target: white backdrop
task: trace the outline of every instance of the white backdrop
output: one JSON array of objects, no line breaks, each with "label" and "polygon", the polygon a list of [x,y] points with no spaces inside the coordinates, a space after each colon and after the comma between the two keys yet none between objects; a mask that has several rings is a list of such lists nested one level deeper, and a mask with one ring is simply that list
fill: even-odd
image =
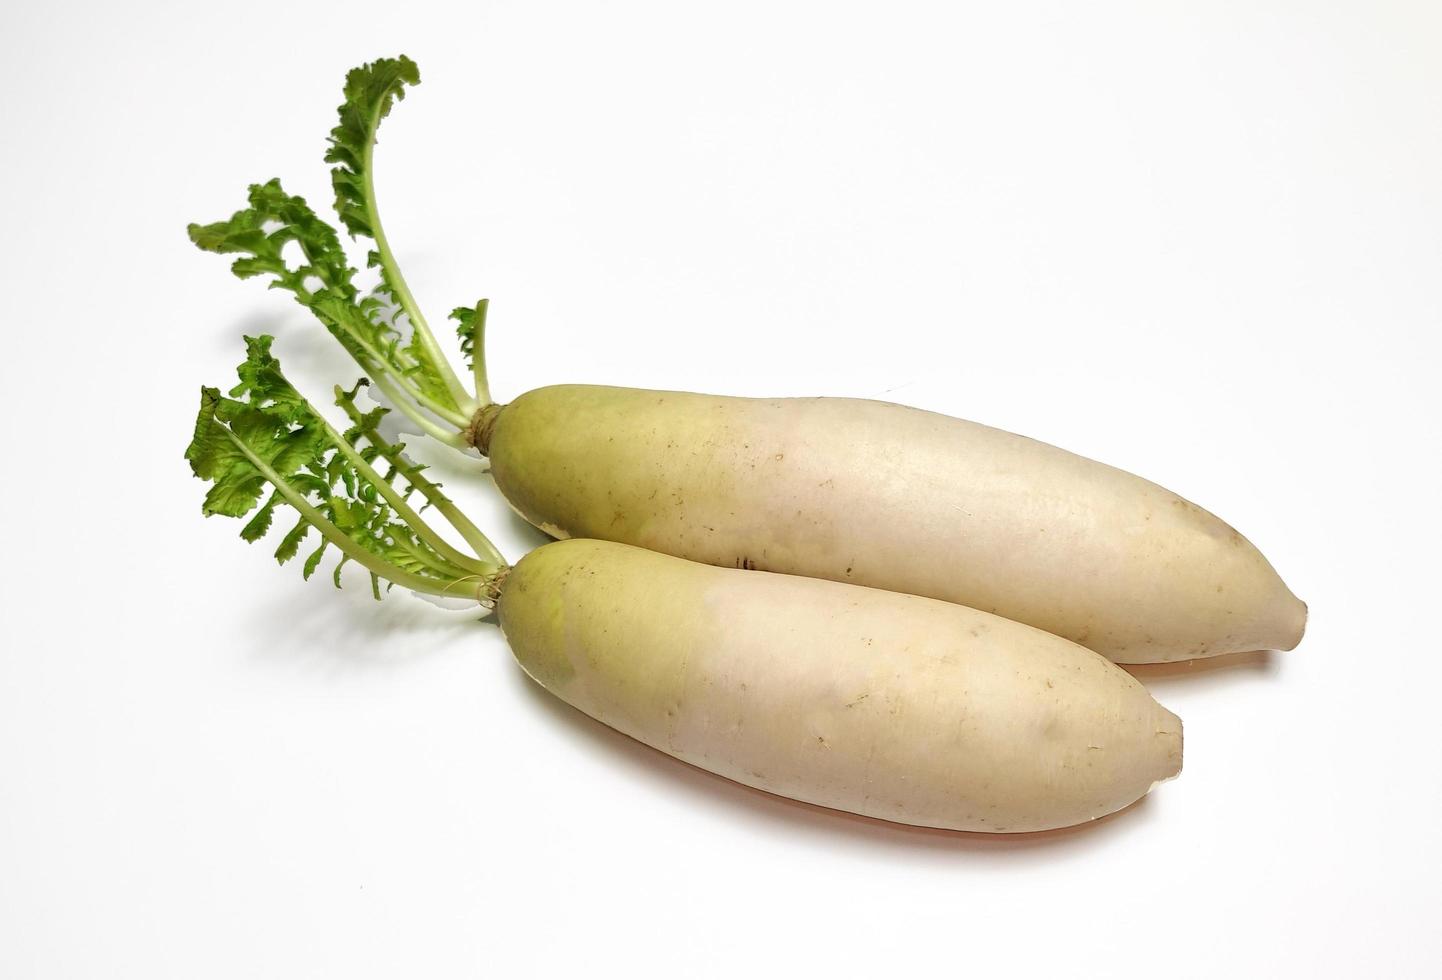
[{"label": "white backdrop", "polygon": [[[984,976],[1422,976],[1439,958],[1438,598],[1438,331],[1442,324],[1442,7],[1418,3],[801,4],[789,3],[8,3],[0,14],[0,264],[5,278],[3,651],[0,655],[0,975],[9,978]],[[340,593],[236,539],[238,523],[199,517],[202,489],[181,460],[200,383],[228,385],[244,332],[272,331],[292,376],[315,393],[355,374],[299,307],[190,248],[183,227],[238,208],[247,182],[277,175],[321,205],[331,197],[321,153],[347,67],[399,51],[418,59],[424,82],[385,125],[377,173],[388,230],[419,299],[436,320],[452,306],[491,296],[492,374],[500,398],[552,381],[589,381],[731,393],[880,396],[1020,431],[1146,475],[1209,508],[1253,538],[1311,608],[1310,634],[1297,652],[1136,672],[1187,723],[1186,772],[1140,805],[1088,829],[995,839],[900,828],[777,800],[687,768],[592,723],[527,682],[491,625],[399,595],[375,605],[359,580]],[[516,558],[536,541],[461,460],[428,453],[456,495]]]}]

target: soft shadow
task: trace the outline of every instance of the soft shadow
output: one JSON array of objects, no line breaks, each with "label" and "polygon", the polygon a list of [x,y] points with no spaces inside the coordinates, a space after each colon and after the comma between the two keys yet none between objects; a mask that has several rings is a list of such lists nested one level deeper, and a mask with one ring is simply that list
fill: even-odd
[{"label": "soft shadow", "polygon": [[1191,694],[1232,687],[1240,683],[1271,681],[1280,676],[1283,661],[1287,655],[1276,651],[1254,651],[1166,664],[1121,665],[1155,695],[1161,697],[1173,692]]},{"label": "soft shadow", "polygon": [[779,830],[814,838],[817,834],[856,845],[885,847],[930,856],[947,854],[991,856],[1035,852],[1057,855],[1101,844],[1145,821],[1150,795],[1117,812],[1082,825],[1057,830],[1010,834],[967,832],[908,826],[795,801],[738,783],[683,762],[604,725],[557,698],[518,669],[513,672],[514,682],[535,705],[588,750],[620,764],[635,776],[664,783],[703,806],[731,810],[736,816]]},{"label": "soft shadow", "polygon": [[250,619],[257,657],[335,669],[392,667],[426,658],[450,647],[469,632],[478,636],[488,628],[478,607],[454,610],[441,608],[397,588],[377,602],[373,600],[367,576],[343,574],[344,588],[336,593],[327,581],[318,581],[322,575],[329,577],[329,569],[322,568],[306,587],[258,597]]},{"label": "soft shadow", "polygon": [[281,297],[275,292],[265,296],[244,314],[225,325],[207,333],[217,350],[233,356],[244,351],[239,343],[242,336],[257,336],[265,334],[287,338],[302,337],[313,330],[320,333],[331,346],[339,346],[311,316],[292,303],[277,302]]},{"label": "soft shadow", "polygon": [[1193,692],[1255,681],[1271,680],[1280,675],[1284,655],[1277,651],[1261,650],[1166,664],[1126,664],[1121,666],[1154,692],[1173,688]]},{"label": "soft shadow", "polygon": [[[527,553],[543,545],[551,542],[555,539],[528,522],[513,510],[507,507],[504,512],[504,519],[512,539],[524,542],[522,552]],[[500,491],[496,488],[495,492],[499,495]]]},{"label": "soft shadow", "polygon": [[1227,673],[1259,675],[1274,675],[1281,670],[1276,650],[1261,650],[1223,655],[1215,657],[1161,664],[1125,664],[1121,666],[1140,680],[1180,677],[1204,677]]},{"label": "soft shadow", "polygon": [[244,353],[240,337],[270,335],[277,339],[277,354],[282,358],[288,378],[322,410],[331,405],[331,391],[335,384],[350,384],[363,373],[337,341],[311,314],[281,294],[262,292],[260,299],[242,315],[210,333],[215,349],[238,362]]}]

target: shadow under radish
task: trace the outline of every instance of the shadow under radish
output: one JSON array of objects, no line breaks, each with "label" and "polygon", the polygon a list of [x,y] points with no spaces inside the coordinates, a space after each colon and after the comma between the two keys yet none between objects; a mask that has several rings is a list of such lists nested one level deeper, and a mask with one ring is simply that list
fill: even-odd
[{"label": "shadow under radish", "polygon": [[1268,650],[1229,654],[1210,658],[1162,664],[1120,665],[1156,696],[1164,700],[1168,694],[1201,693],[1245,683],[1275,680],[1282,672],[1284,659],[1290,658],[1293,654]]}]

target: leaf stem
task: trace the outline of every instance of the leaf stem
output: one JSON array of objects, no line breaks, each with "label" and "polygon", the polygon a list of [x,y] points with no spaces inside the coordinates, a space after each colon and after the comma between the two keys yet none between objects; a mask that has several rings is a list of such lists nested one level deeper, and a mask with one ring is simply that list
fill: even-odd
[{"label": "leaf stem", "polygon": [[441,493],[435,484],[428,480],[419,480],[412,483],[447,520],[470,546],[478,552],[483,559],[493,563],[497,569],[507,567],[508,563],[502,554],[483,532],[462,513],[448,497]]},{"label": "leaf stem", "polygon": [[423,433],[452,448],[463,450],[468,448],[460,431],[447,431],[423,415],[420,409],[409,401],[402,392],[398,391],[393,385],[393,376],[387,370],[371,371],[371,378],[394,405],[423,430]]},{"label": "leaf stem", "polygon": [[374,150],[383,100],[378,100],[368,127],[368,138],[364,151],[362,174],[365,207],[370,217],[371,230],[389,287],[394,291],[396,300],[409,317],[413,331],[439,371],[446,386],[463,412],[473,413],[477,407],[475,397],[467,392],[439,347],[410,290],[392,252],[383,228],[374,192]]},{"label": "leaf stem", "polygon": [[[490,562],[468,556],[451,545],[426,522],[394,487],[376,471],[352,445],[324,419],[317,415],[328,438],[355,468],[359,475],[374,485],[399,517],[416,531],[442,558],[461,569],[480,574],[492,573],[506,561]],[[499,552],[487,541],[489,554],[499,557]],[[425,492],[421,484],[413,481],[412,485]],[[394,466],[399,462],[385,454]]]},{"label": "leaf stem", "polygon": [[403,540],[397,540],[395,546],[403,550],[417,561],[433,571],[460,580],[468,580],[472,578],[484,578],[495,570],[481,571],[471,567],[463,568],[448,561],[435,552]]},{"label": "leaf stem", "polygon": [[489,299],[483,299],[476,306],[475,323],[472,342],[472,368],[475,397],[482,407],[493,403],[489,388],[485,358],[485,330]]},{"label": "leaf stem", "polygon": [[462,578],[445,585],[399,568],[361,547],[307,500],[290,486],[284,478],[259,456],[242,440],[226,427],[224,431],[227,437],[292,506],[346,556],[375,574],[405,588],[434,595],[447,595],[479,599],[480,586],[471,587],[469,591],[461,586]]},{"label": "leaf stem", "polygon": [[[373,375],[388,374],[395,385],[404,391],[409,398],[398,397],[391,391],[386,391],[404,412],[408,399],[463,430],[471,419],[466,415],[446,409],[425,396],[402,372],[396,370],[390,363],[364,336],[348,326],[341,317],[325,315],[313,302],[313,294],[301,288],[296,290],[297,298],[325,323],[333,326],[356,344],[372,363],[361,362],[360,366]],[[456,432],[454,441],[447,439],[441,430],[427,428],[427,433],[458,448],[464,448],[465,444]],[[422,417],[411,411],[405,413],[420,425],[426,424]],[[358,310],[355,315],[365,316]]]}]

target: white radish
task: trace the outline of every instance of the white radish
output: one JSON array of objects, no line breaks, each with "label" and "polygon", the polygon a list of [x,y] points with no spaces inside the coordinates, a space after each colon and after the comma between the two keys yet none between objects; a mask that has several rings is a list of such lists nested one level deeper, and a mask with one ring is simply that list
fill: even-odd
[{"label": "white radish", "polygon": [[1047,630],[1125,663],[1170,661],[1267,648],[1291,649],[1302,636],[1307,611],[1250,541],[1209,513],[1152,482],[1043,443],[985,426],[888,403],[847,399],[751,399],[568,384],[537,389],[492,413],[478,433],[498,487],[521,515],[550,534],[620,541],[706,563],[831,579],[961,603]]},{"label": "white radish", "polygon": [[1181,770],[1182,724],[1127,673],[1087,649],[1036,629],[954,604],[828,581],[712,567],[606,541],[576,540],[548,544],[524,557],[499,587],[498,619],[518,662],[542,686],[587,714],[665,753],[738,782],[793,799],[905,824],[985,832],[1037,831],[1081,823],[1123,808]]}]

